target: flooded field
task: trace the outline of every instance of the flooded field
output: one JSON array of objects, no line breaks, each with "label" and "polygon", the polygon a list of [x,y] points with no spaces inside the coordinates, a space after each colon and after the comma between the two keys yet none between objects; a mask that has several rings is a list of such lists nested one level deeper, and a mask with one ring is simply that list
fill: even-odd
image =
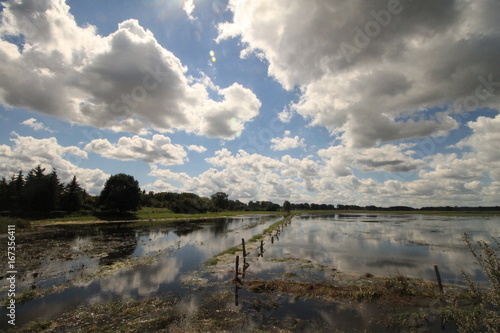
[{"label": "flooded field", "polygon": [[374,275],[385,276],[395,275],[399,273],[410,277],[435,280],[433,265],[437,263],[444,283],[464,283],[459,266],[477,282],[486,282],[479,266],[475,264],[463,239],[463,234],[467,233],[473,242],[482,240],[493,244],[493,237],[500,238],[500,217],[449,217],[426,215],[376,214],[336,214],[332,215],[306,215],[296,216],[291,227],[286,229],[281,236],[265,254],[268,260],[252,268],[258,275],[265,277],[278,271],[276,261],[283,261],[282,270],[286,270],[286,258],[298,258],[318,264],[335,267],[340,271],[363,274],[368,272]]},{"label": "flooded field", "polygon": [[[413,290],[436,289],[425,280],[435,281],[434,264],[438,265],[445,283],[464,284],[459,265],[477,282],[485,284],[486,280],[470,254],[462,238],[464,232],[468,233],[472,241],[482,240],[491,243],[493,237],[500,237],[500,217],[448,217],[424,215],[377,214],[336,214],[326,215],[304,214],[296,216],[288,223],[248,245],[246,261],[250,264],[240,285],[233,283],[235,254],[243,258],[241,250],[221,257],[221,261],[213,266],[202,265],[210,258],[258,234],[283,217],[279,216],[259,215],[173,223],[114,223],[98,225],[53,226],[18,238],[19,263],[25,263],[20,270],[19,289],[52,290],[46,294],[17,307],[17,323],[22,325],[35,320],[60,318],[65,321],[97,316],[101,310],[107,321],[112,322],[123,308],[140,309],[151,307],[151,314],[161,308],[168,309],[168,322],[161,321],[162,329],[192,332],[215,325],[211,331],[218,331],[223,322],[227,331],[273,331],[279,328],[285,332],[342,331],[399,332],[400,328],[391,328],[391,323],[381,319],[398,309],[414,306],[398,297],[384,305],[369,302],[376,296],[388,301],[374,289],[366,289],[365,285],[388,285],[386,280],[372,280],[371,276],[388,278],[401,276],[423,280],[412,284]],[[456,332],[456,326],[440,327],[440,317],[426,313],[411,314],[416,326],[432,331],[438,329],[448,332]],[[425,298],[439,298],[436,290]],[[148,326],[141,331],[158,331]],[[5,329],[7,324],[3,320],[0,328]],[[420,305],[420,298],[412,301]],[[63,285],[60,291],[53,287]],[[7,285],[4,276],[1,283]]]},{"label": "flooded field", "polygon": [[[46,289],[63,283],[71,286],[62,291],[26,303],[17,308],[17,321],[18,325],[37,319],[48,319],[76,306],[105,303],[117,300],[140,299],[162,294],[183,292],[181,285],[186,274],[200,267],[208,258],[258,233],[280,218],[267,215],[237,217],[194,221],[185,221],[167,224],[157,223],[115,223],[96,225],[79,225],[46,227],[34,234],[17,236],[18,270],[18,289]],[[2,287],[7,285],[7,281],[2,277]],[[2,319],[0,328],[8,327]],[[5,288],[2,290],[2,300],[6,294]],[[3,306],[0,316],[5,317]]]}]

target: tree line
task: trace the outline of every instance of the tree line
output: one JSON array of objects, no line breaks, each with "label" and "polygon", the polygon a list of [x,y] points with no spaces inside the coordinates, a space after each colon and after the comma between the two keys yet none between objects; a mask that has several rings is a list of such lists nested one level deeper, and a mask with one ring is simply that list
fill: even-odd
[{"label": "tree line", "polygon": [[268,201],[252,201],[245,203],[238,200],[231,200],[226,193],[222,192],[215,193],[209,197],[203,197],[193,193],[149,192],[140,189],[139,184],[133,176],[122,173],[110,176],[106,181],[100,194],[96,196],[88,194],[79,184],[76,176],[67,184],[62,183],[55,168],[49,173],[39,165],[25,175],[22,170],[8,178],[2,177],[0,185],[0,210],[1,214],[26,215],[46,214],[61,215],[83,212],[87,213],[98,212],[134,212],[143,207],[166,208],[175,213],[185,213],[189,214],[225,211],[276,211],[281,210],[281,205]]},{"label": "tree line", "polygon": [[8,211],[12,213],[21,213],[63,211],[70,213],[79,211],[86,208],[90,209],[94,204],[94,199],[81,187],[77,181],[76,176],[67,184],[62,183],[55,169],[49,173],[45,173],[45,169],[38,165],[37,167],[29,171],[26,176],[20,171],[12,176],[9,181],[4,176],[0,183],[0,211]]},{"label": "tree line", "polygon": [[20,171],[9,178],[3,177],[0,183],[0,213],[17,215],[57,213],[61,215],[74,213],[117,212],[134,212],[143,207],[165,208],[175,213],[185,213],[189,214],[224,211],[256,211],[327,210],[358,210],[381,211],[387,210],[406,211],[431,210],[458,211],[472,210],[479,211],[499,211],[500,207],[426,207],[419,209],[406,206],[381,207],[373,206],[341,205],[306,203],[291,203],[287,200],[281,205],[268,201],[251,201],[244,203],[238,200],[231,200],[226,193],[222,192],[215,193],[209,197],[203,197],[193,193],[156,192],[141,190],[138,182],[133,176],[122,173],[110,176],[106,181],[100,195],[95,196],[87,193],[79,184],[76,176],[67,184],[62,183],[55,168],[49,174],[39,165],[25,175]]}]

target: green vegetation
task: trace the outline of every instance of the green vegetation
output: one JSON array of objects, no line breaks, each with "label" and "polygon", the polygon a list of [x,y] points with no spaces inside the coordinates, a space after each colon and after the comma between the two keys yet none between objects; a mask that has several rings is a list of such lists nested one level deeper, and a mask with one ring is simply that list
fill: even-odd
[{"label": "green vegetation", "polygon": [[122,213],[132,211],[136,211],[140,208],[141,202],[141,191],[139,187],[139,183],[132,176],[121,173],[122,174],[113,175],[105,182],[104,187],[99,198],[99,202],[105,211],[116,211]]},{"label": "green vegetation", "polygon": [[[274,223],[263,231],[261,234],[255,235],[247,241],[248,244],[256,242],[264,237],[263,235],[270,233],[284,223],[288,222],[293,216],[293,214],[288,214],[285,218],[278,221]],[[238,251],[242,251],[242,245],[231,247],[207,260],[204,265],[210,266],[214,266],[218,264],[223,256],[228,255],[235,255]]]},{"label": "green vegetation", "polygon": [[[293,218],[294,214],[287,214],[285,218],[274,223],[264,230],[261,235],[270,234],[275,230],[277,229],[283,224],[288,222]],[[255,239],[254,241],[256,241]]]},{"label": "green vegetation", "polygon": [[[477,261],[486,276],[488,277],[490,284],[488,288],[483,290],[473,283],[471,278],[462,270],[468,289],[468,294],[463,297],[455,299],[452,305],[445,308],[443,315],[446,319],[456,321],[460,333],[486,331],[492,333],[499,332],[500,328],[500,260],[499,256],[490,245],[483,241],[478,241],[477,245],[479,249],[470,241],[469,236],[465,233],[463,238],[471,253]],[[498,240],[493,238],[494,243],[500,249],[500,244]]]},{"label": "green vegetation", "polygon": [[18,232],[21,230],[26,230],[31,228],[31,223],[25,219],[17,218],[4,217],[0,217],[0,233],[7,233],[8,227],[8,225],[15,225],[16,227],[16,232]]}]

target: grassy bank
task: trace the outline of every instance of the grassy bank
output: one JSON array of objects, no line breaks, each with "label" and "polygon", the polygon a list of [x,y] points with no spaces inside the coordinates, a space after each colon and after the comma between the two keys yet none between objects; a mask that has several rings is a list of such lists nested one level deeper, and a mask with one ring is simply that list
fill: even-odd
[{"label": "grassy bank", "polygon": [[17,229],[28,230],[32,227],[52,225],[77,224],[106,223],[113,222],[140,222],[145,221],[172,222],[186,220],[191,220],[217,218],[232,217],[242,215],[267,214],[275,214],[279,212],[251,211],[236,211],[212,212],[197,214],[184,214],[174,213],[167,209],[163,208],[143,208],[137,212],[133,213],[112,214],[110,213],[100,213],[81,215],[74,215],[65,217],[30,220],[12,217],[4,217],[0,218],[0,233],[6,233],[8,225],[15,224]]}]

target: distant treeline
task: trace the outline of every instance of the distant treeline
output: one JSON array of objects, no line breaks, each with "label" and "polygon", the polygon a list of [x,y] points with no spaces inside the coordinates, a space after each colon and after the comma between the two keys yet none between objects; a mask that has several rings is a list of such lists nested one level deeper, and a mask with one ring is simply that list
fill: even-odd
[{"label": "distant treeline", "polygon": [[39,165],[25,175],[20,171],[9,178],[3,177],[0,183],[0,210],[3,214],[36,216],[45,214],[58,215],[115,211],[121,212],[135,211],[142,207],[166,208],[175,213],[185,213],[190,214],[223,211],[253,211],[330,210],[404,211],[500,211],[500,207],[425,207],[418,209],[406,206],[379,207],[373,206],[342,205],[306,203],[292,203],[285,201],[282,205],[268,201],[251,201],[244,203],[238,200],[231,200],[225,192],[217,192],[209,197],[202,197],[194,193],[148,192],[140,189],[137,181],[130,175],[120,174],[111,176],[106,182],[100,195],[96,196],[90,195],[79,184],[75,175],[67,185],[61,182],[55,169],[49,173],[45,173],[45,169]]}]

